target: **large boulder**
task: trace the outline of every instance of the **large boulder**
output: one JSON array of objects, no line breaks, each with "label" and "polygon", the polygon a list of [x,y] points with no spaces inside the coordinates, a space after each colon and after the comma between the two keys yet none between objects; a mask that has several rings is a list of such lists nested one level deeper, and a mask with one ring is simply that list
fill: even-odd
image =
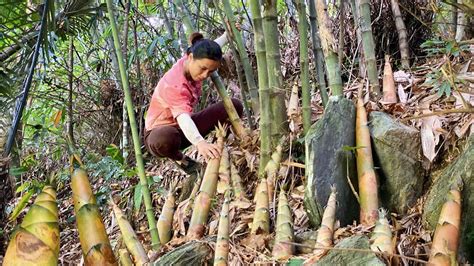
[{"label": "large boulder", "polygon": [[378,168],[377,173],[379,177],[380,191],[379,195],[383,206],[391,211],[403,214],[408,210],[408,208],[414,205],[422,192],[423,184],[423,170],[421,160],[421,142],[420,133],[417,129],[405,125],[392,119],[389,115],[382,112],[371,112],[369,118],[369,124],[374,154],[374,166]]},{"label": "large boulder", "polygon": [[434,231],[441,211],[442,206],[445,202],[450,187],[457,179],[462,178],[464,186],[461,194],[462,206],[462,214],[460,238],[461,238],[460,247],[460,254],[466,257],[471,263],[474,262],[474,174],[474,169],[473,165],[474,159],[474,135],[471,135],[468,139],[464,150],[455,161],[451,163],[438,174],[434,176],[432,185],[429,190],[424,208],[423,218],[426,223],[428,229]]},{"label": "large boulder", "polygon": [[316,227],[320,225],[324,209],[327,203],[331,189],[331,185],[335,185],[338,193],[337,198],[338,203],[336,214],[336,218],[341,222],[342,226],[349,224],[356,220],[359,214],[359,206],[355,197],[348,183],[348,176],[357,190],[357,176],[356,172],[355,159],[352,153],[343,148],[346,146],[355,147],[355,107],[353,103],[347,99],[335,97],[331,97],[326,109],[323,117],[311,127],[306,136],[305,141],[306,158],[305,163],[305,173],[307,182],[305,190],[304,202],[307,214],[312,225]]},{"label": "large boulder", "polygon": [[[381,260],[372,252],[364,252],[341,250],[330,250],[316,265],[371,265],[378,266],[387,265]],[[344,239],[339,243],[335,246],[336,248],[357,249],[365,249],[370,250],[369,240],[366,236],[358,235]]]}]

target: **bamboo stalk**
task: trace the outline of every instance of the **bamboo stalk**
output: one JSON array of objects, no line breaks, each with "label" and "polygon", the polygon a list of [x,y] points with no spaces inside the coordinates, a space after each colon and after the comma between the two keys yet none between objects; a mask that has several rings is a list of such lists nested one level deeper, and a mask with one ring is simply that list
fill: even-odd
[{"label": "bamboo stalk", "polygon": [[[248,55],[243,42],[242,36],[240,32],[235,25],[235,20],[231,6],[229,0],[223,0],[224,11],[229,23],[232,30],[232,36],[236,44],[242,65],[244,70],[245,76],[247,82],[249,93],[251,98],[252,108],[255,114],[258,115],[260,110],[259,103],[258,89],[256,83],[255,79]],[[216,5],[220,2],[217,1],[213,1],[217,4]]]},{"label": "bamboo stalk", "polygon": [[240,176],[239,172],[231,158],[230,159],[230,165],[231,175],[231,179],[234,195],[236,199],[246,199],[245,191],[243,186],[242,184],[242,180]]},{"label": "bamboo stalk", "polygon": [[260,153],[259,176],[261,177],[264,173],[264,169],[271,155],[271,130],[270,125],[271,115],[270,104],[269,100],[270,96],[270,90],[268,84],[268,78],[265,42],[263,28],[263,19],[261,15],[261,11],[259,1],[255,0],[251,0],[250,3],[254,33],[255,53],[256,53],[258,77],[259,94],[260,94],[259,100],[260,106],[260,119],[259,123],[260,127]]},{"label": "bamboo stalk", "polygon": [[[213,158],[215,159],[210,159],[206,168],[201,185],[199,193],[196,198],[193,210],[189,228],[186,236],[190,239],[197,239],[201,238],[204,234],[205,228],[205,224],[207,221],[211,206],[211,201],[215,195],[217,187],[218,176],[219,174],[220,158]],[[220,128],[217,131],[218,140],[217,145],[222,152],[225,133],[224,129]]]},{"label": "bamboo stalk", "polygon": [[285,191],[281,190],[279,195],[278,210],[277,220],[276,225],[276,229],[275,244],[272,251],[272,254],[275,259],[279,261],[286,260],[292,256],[294,252],[294,248],[292,245],[282,242],[292,242],[294,237],[293,232],[293,221],[290,208],[287,197]]},{"label": "bamboo stalk", "polygon": [[[331,193],[328,199],[327,205],[324,211],[323,216],[321,223],[321,226],[318,231],[317,239],[315,247],[318,248],[314,251],[314,255],[312,257],[305,261],[304,265],[312,265],[328,252],[330,247],[332,247],[333,243],[333,238],[335,218],[337,202],[336,199],[337,192],[335,186],[331,186]],[[319,247],[326,247],[329,249],[323,248]]]},{"label": "bamboo stalk", "polygon": [[459,238],[462,212],[461,209],[461,200],[462,180],[457,180],[455,184],[451,185],[450,191],[448,193],[446,201],[442,207],[433,239],[428,265],[455,265],[457,261],[456,257],[459,244]]},{"label": "bamboo stalk", "polygon": [[339,68],[342,69],[344,57],[344,35],[346,27],[345,26],[345,19],[346,21],[345,12],[346,0],[340,0],[340,13],[339,26],[338,47],[338,58]]},{"label": "bamboo stalk", "polygon": [[255,203],[256,201],[255,209],[251,231],[251,235],[264,234],[268,234],[270,231],[269,203],[268,199],[267,182],[266,178],[262,178],[257,188],[255,195]]},{"label": "bamboo stalk", "polygon": [[379,211],[379,217],[374,228],[373,233],[371,237],[371,241],[372,243],[370,247],[373,251],[383,252],[389,255],[393,255],[392,240],[392,234],[389,223],[386,217],[388,211],[381,209]]},{"label": "bamboo stalk", "polygon": [[106,0],[110,23],[112,30],[112,34],[114,41],[114,45],[118,61],[122,84],[129,118],[130,128],[131,128],[138,174],[144,202],[146,210],[146,214],[150,232],[152,241],[152,248],[156,250],[159,248],[160,244],[158,233],[156,226],[156,221],[154,216],[151,198],[146,177],[141,149],[141,143],[137,127],[132,99],[129,87],[128,76],[125,67],[119,39],[117,27],[114,13],[112,0]]},{"label": "bamboo stalk", "polygon": [[161,212],[157,223],[157,227],[160,239],[161,244],[166,244],[171,240],[172,234],[172,226],[175,207],[174,186],[169,191]]},{"label": "bamboo stalk", "polygon": [[224,197],[224,201],[220,215],[219,222],[218,231],[215,250],[214,263],[215,266],[228,265],[229,243],[230,224],[229,209],[230,202],[231,198],[230,195],[230,190],[226,190]]},{"label": "bamboo stalk", "polygon": [[217,193],[226,193],[224,192],[230,189],[231,189],[231,171],[229,153],[228,149],[225,146],[222,151],[219,168],[219,180],[217,189]]},{"label": "bamboo stalk", "polygon": [[380,88],[378,79],[377,68],[375,53],[375,45],[373,36],[372,31],[370,13],[370,0],[359,0],[359,5],[361,26],[362,40],[362,45],[364,52],[364,56],[367,68],[367,76],[369,81],[371,94],[377,99],[380,95]]},{"label": "bamboo stalk", "polygon": [[134,265],[131,259],[130,260],[130,255],[126,249],[120,249],[119,252],[119,257],[120,265],[123,266],[132,266]]},{"label": "bamboo stalk", "polygon": [[395,25],[397,29],[399,42],[399,47],[401,58],[401,62],[402,68],[407,69],[409,69],[410,65],[409,58],[409,54],[408,37],[406,27],[402,17],[399,5],[398,0],[391,0],[391,8],[395,21]]},{"label": "bamboo stalk", "polygon": [[298,26],[300,45],[301,84],[302,98],[302,102],[303,124],[304,133],[305,135],[311,126],[311,91],[309,85],[309,71],[308,48],[308,27],[307,14],[306,9],[305,0],[298,0],[297,3],[298,15],[299,19]]},{"label": "bamboo stalk", "polygon": [[79,234],[80,241],[84,259],[86,265],[117,265],[117,263],[104,226],[96,200],[90,185],[86,171],[81,168],[79,168],[72,170],[71,183],[71,188],[73,195],[74,208],[76,216],[76,222]]},{"label": "bamboo stalk", "polygon": [[223,101],[224,106],[227,112],[229,117],[229,121],[234,129],[234,132],[239,139],[244,140],[248,138],[248,132],[244,127],[242,121],[239,116],[232,102],[225,89],[225,85],[220,77],[216,72],[211,73],[211,78],[215,85],[217,89],[218,93]]},{"label": "bamboo stalk", "polygon": [[385,61],[383,77],[383,102],[386,103],[397,103],[397,93],[396,91],[392,68],[390,62],[390,57],[391,56],[387,55],[385,57]]},{"label": "bamboo stalk", "polygon": [[360,209],[360,223],[369,226],[374,225],[378,217],[378,194],[377,179],[374,170],[370,137],[367,119],[367,115],[362,98],[362,93],[360,93],[357,104],[356,127],[356,146],[361,148],[356,149],[357,169],[359,185]]},{"label": "bamboo stalk", "polygon": [[[350,2],[353,15],[354,23],[354,28],[356,28],[357,42],[357,48],[359,48],[362,43],[362,36],[360,24],[360,19],[359,10],[357,0],[351,0]],[[359,64],[359,76],[364,79],[366,78],[366,70],[367,68],[365,62],[363,49],[357,49],[359,52],[358,62]]]},{"label": "bamboo stalk", "polygon": [[266,175],[267,179],[267,189],[268,193],[269,203],[273,202],[273,196],[275,188],[276,176],[277,178],[279,167],[280,169],[280,164],[282,157],[282,146],[280,143],[276,148],[275,152],[272,154],[271,159],[267,164],[265,168]]},{"label": "bamboo stalk", "polygon": [[288,132],[288,125],[286,116],[285,97],[287,92],[283,85],[283,80],[281,71],[279,37],[277,15],[277,0],[263,0],[263,28],[266,52],[266,57],[268,76],[268,84],[270,91],[271,125],[271,139],[272,143],[277,143],[282,136]]},{"label": "bamboo stalk", "polygon": [[132,255],[136,265],[143,265],[149,262],[149,259],[142,245],[138,239],[136,234],[132,227],[119,207],[111,200],[111,205],[122,235],[123,241],[128,250]]},{"label": "bamboo stalk", "polygon": [[56,201],[56,191],[50,186],[45,186],[25,216],[21,225],[14,233],[11,239],[5,254],[3,265],[7,266],[14,265],[57,265],[59,253],[59,235],[58,212]]},{"label": "bamboo stalk", "polygon": [[336,52],[337,50],[337,46],[333,35],[331,29],[330,20],[326,10],[326,6],[325,1],[321,0],[314,0],[316,4],[316,10],[319,27],[320,34],[321,44],[325,58],[325,63],[327,75],[328,75],[329,87],[331,91],[334,96],[341,96],[343,91],[342,80]]},{"label": "bamboo stalk", "polygon": [[324,57],[323,52],[321,46],[321,41],[319,35],[319,30],[317,24],[317,14],[315,5],[315,1],[309,1],[309,11],[310,23],[312,42],[312,46],[316,69],[318,86],[320,93],[323,105],[325,107],[328,101],[328,97],[325,78],[324,67]]}]

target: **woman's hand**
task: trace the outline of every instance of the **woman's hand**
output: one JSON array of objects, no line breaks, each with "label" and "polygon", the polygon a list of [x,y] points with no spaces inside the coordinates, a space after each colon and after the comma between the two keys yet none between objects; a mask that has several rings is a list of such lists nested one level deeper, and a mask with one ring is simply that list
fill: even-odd
[{"label": "woman's hand", "polygon": [[198,152],[206,161],[209,161],[211,159],[219,158],[221,154],[219,149],[217,145],[208,143],[205,139],[201,141],[196,144]]}]

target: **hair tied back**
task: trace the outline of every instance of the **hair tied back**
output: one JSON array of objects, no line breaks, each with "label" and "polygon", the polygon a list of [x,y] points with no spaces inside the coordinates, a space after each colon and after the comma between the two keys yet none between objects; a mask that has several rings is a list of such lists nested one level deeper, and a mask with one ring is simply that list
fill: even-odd
[{"label": "hair tied back", "polygon": [[195,32],[191,34],[189,38],[189,42],[191,46],[195,45],[197,42],[203,39],[204,39],[204,37],[201,33],[197,32]]}]

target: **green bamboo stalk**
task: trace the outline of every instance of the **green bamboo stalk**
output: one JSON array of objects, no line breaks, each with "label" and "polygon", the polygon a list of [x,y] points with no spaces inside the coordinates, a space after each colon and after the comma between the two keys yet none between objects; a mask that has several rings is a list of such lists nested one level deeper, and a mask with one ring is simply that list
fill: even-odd
[{"label": "green bamboo stalk", "polygon": [[229,121],[233,127],[235,133],[237,137],[243,140],[247,138],[248,134],[247,130],[244,127],[242,121],[239,116],[225,88],[225,86],[221,78],[216,71],[211,74],[211,78],[214,83],[221,98],[223,100],[224,106],[228,114]]},{"label": "green bamboo stalk", "polygon": [[268,76],[268,85],[270,89],[270,94],[271,122],[271,137],[272,143],[277,143],[288,131],[288,125],[286,113],[285,102],[286,91],[283,87],[283,83],[280,60],[280,54],[277,12],[277,0],[266,0],[262,2],[264,6],[263,11],[263,29],[265,41]]},{"label": "green bamboo stalk", "polygon": [[[260,109],[259,108],[258,89],[255,80],[255,78],[246,49],[244,45],[242,36],[240,32],[235,25],[235,20],[231,6],[228,0],[223,0],[222,2],[224,6],[224,11],[229,23],[232,30],[233,38],[236,44],[240,57],[244,71],[248,87],[249,93],[251,98],[252,108],[255,114],[258,115]],[[215,4],[217,5],[219,1],[214,0]]]},{"label": "green bamboo stalk", "polygon": [[337,46],[334,37],[331,31],[330,20],[326,10],[326,5],[325,1],[321,0],[314,0],[316,5],[316,10],[318,23],[319,27],[321,44],[325,58],[326,72],[328,75],[329,88],[334,96],[342,96],[343,91],[342,80],[339,67],[337,53],[336,54]]},{"label": "green bamboo stalk", "polygon": [[309,73],[308,50],[308,35],[307,37],[308,24],[306,16],[306,9],[305,0],[297,0],[297,6],[299,17],[298,29],[300,37],[300,54],[301,76],[302,103],[303,123],[304,133],[305,135],[311,126],[311,92],[309,86],[309,78],[308,71]]},{"label": "green bamboo stalk", "polygon": [[263,30],[263,18],[262,20],[260,5],[258,0],[250,0],[250,6],[254,31],[255,47],[257,63],[258,79],[259,89],[260,95],[259,99],[260,107],[260,119],[259,123],[260,127],[260,155],[259,176],[264,175],[264,169],[271,156],[271,139],[270,116],[270,104],[269,100],[270,90],[268,86],[268,77],[265,44]]},{"label": "green bamboo stalk", "polygon": [[391,0],[391,8],[397,30],[398,31],[399,47],[401,58],[401,64],[404,69],[409,69],[410,65],[409,60],[409,54],[408,37],[406,27],[402,17],[399,5],[398,0]]},{"label": "green bamboo stalk", "polygon": [[179,14],[180,14],[182,21],[184,24],[185,28],[185,32],[187,36],[190,36],[195,30],[194,24],[192,22],[189,15],[187,10],[184,8],[182,0],[175,0],[175,5]]},{"label": "green bamboo stalk", "polygon": [[106,0],[109,18],[112,30],[113,39],[118,61],[121,78],[129,119],[130,126],[132,133],[136,162],[145,206],[148,223],[152,241],[152,248],[156,250],[160,247],[160,242],[158,232],[156,226],[156,220],[153,211],[151,198],[146,177],[141,149],[141,142],[138,133],[134,110],[132,97],[130,92],[128,78],[125,67],[115,19],[112,0]]},{"label": "green bamboo stalk", "polygon": [[[235,59],[234,61],[236,68],[237,76],[240,88],[241,88],[241,92],[244,110],[245,114],[248,119],[249,126],[252,130],[255,129],[254,119],[252,116],[251,111],[252,107],[249,104],[247,100],[248,88],[248,84],[245,78],[245,73],[241,61]],[[232,51],[235,57],[239,56],[239,52],[231,40],[228,44]],[[223,21],[224,17],[222,14],[221,10],[218,10],[220,16]],[[233,30],[226,26],[226,31],[229,32]],[[258,110],[253,112],[257,114],[260,111]],[[245,54],[247,52],[244,50]],[[228,26],[230,25],[225,25]],[[248,55],[247,58],[248,60]],[[252,74],[253,76],[253,71]],[[254,83],[255,85],[255,80]]]},{"label": "green bamboo stalk", "polygon": [[362,79],[366,77],[366,68],[363,49],[359,48],[362,43],[362,35],[360,27],[360,17],[359,12],[358,3],[356,3],[356,0],[350,0],[351,8],[353,14],[354,24],[355,29],[356,27],[357,42],[357,46],[359,55],[358,59],[359,67],[359,75]]},{"label": "green bamboo stalk", "polygon": [[380,95],[380,88],[378,78],[377,67],[375,53],[375,45],[371,27],[370,8],[370,0],[359,0],[360,2],[359,9],[360,7],[360,18],[362,37],[362,45],[364,52],[365,59],[367,68],[367,75],[369,82],[370,87],[370,91],[377,99]]},{"label": "green bamboo stalk", "polygon": [[342,69],[343,62],[344,58],[344,41],[345,23],[345,12],[346,0],[340,0],[340,16],[339,23],[340,23],[339,27],[338,46],[339,44],[338,55],[338,61],[340,69]]},{"label": "green bamboo stalk", "polygon": [[319,30],[317,24],[317,14],[315,6],[315,0],[311,0],[309,3],[309,11],[310,23],[312,42],[312,46],[314,58],[316,66],[317,80],[320,93],[323,105],[325,107],[328,101],[327,87],[325,78],[324,67],[324,57],[321,45],[321,41],[319,35]]}]

